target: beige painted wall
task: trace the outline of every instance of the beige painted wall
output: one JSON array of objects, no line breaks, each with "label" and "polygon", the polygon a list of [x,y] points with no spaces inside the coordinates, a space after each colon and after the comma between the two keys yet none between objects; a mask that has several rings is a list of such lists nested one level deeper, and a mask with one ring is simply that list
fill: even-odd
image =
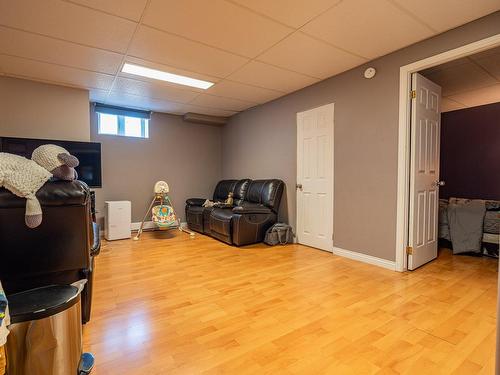
[{"label": "beige painted wall", "polygon": [[132,204],[132,222],[140,222],[152,198],[152,191],[154,183],[159,180],[166,180],[169,184],[174,207],[178,215],[184,220],[185,199],[192,197],[210,197],[217,181],[221,178],[222,169],[221,148],[221,132],[223,128],[184,122],[180,116],[157,113],[153,113],[149,130],[150,137],[146,139],[123,137],[97,134],[97,117],[91,106],[91,140],[102,144],[102,159],[103,189],[96,189],[96,206],[99,211],[98,216],[103,217],[105,200],[130,200]]},{"label": "beige painted wall", "polygon": [[[275,177],[283,179],[288,187],[281,216],[295,226],[296,220],[296,113],[329,103],[335,103],[335,179],[334,246],[393,261],[395,256],[398,124],[399,68],[403,65],[500,33],[500,11],[486,17],[378,59],[367,64],[271,102],[238,114],[223,128],[223,178],[260,178]],[[363,78],[363,71],[369,66],[375,67],[378,73],[375,78],[368,80]]]},{"label": "beige painted wall", "polygon": [[89,141],[90,137],[88,101],[89,103],[88,91],[26,80],[0,76],[0,136],[69,140],[82,141]]}]

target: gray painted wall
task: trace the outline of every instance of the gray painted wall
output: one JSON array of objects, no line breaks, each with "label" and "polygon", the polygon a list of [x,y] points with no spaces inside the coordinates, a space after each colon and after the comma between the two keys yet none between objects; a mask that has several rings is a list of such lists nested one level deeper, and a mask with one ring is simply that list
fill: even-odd
[{"label": "gray painted wall", "polygon": [[73,88],[8,77],[0,77],[0,136],[83,141],[89,141],[90,136],[88,103],[89,99],[87,90]]},{"label": "gray painted wall", "polygon": [[[296,217],[296,113],[330,103],[335,103],[335,179],[334,246],[393,261],[395,257],[397,170],[399,68],[403,65],[500,33],[500,11],[486,17],[383,57],[364,65],[281,98],[233,116],[223,130],[223,178],[258,178],[275,177],[283,179],[288,187],[281,216],[295,227]],[[370,80],[363,79],[363,70],[369,66],[376,67],[378,74]]]},{"label": "gray painted wall", "polygon": [[221,178],[221,128],[184,122],[180,116],[157,113],[153,113],[150,123],[149,139],[132,138],[97,134],[97,117],[91,105],[91,140],[102,144],[102,163],[103,189],[96,189],[96,207],[99,212],[98,217],[102,218],[104,211],[104,201],[109,200],[130,200],[132,204],[132,222],[140,222],[153,196],[152,190],[155,182],[159,180],[166,180],[169,184],[174,207],[178,215],[184,220],[184,207],[186,199],[192,197],[210,197],[217,181]]}]

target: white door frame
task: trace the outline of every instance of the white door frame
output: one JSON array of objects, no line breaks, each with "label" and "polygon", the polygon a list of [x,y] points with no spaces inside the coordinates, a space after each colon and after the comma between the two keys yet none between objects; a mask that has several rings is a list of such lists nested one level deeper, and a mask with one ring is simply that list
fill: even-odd
[{"label": "white door frame", "polygon": [[409,217],[409,204],[410,152],[410,130],[411,123],[410,104],[411,78],[412,74],[424,69],[428,68],[495,47],[500,46],[500,34],[492,36],[433,56],[400,67],[399,117],[398,158],[397,204],[396,237],[396,271],[402,272],[407,270],[406,247],[408,243]]}]

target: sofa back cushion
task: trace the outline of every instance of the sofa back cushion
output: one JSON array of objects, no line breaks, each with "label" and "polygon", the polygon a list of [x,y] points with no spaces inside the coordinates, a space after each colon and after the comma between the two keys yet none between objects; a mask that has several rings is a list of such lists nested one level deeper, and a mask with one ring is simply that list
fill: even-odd
[{"label": "sofa back cushion", "polygon": [[251,181],[250,179],[242,179],[236,182],[233,192],[234,205],[240,205],[244,200],[248,191]]},{"label": "sofa back cushion", "polygon": [[224,201],[227,199],[228,195],[229,192],[233,192],[236,184],[239,180],[222,180],[218,182],[214,191],[213,198],[214,201]]},{"label": "sofa back cushion", "polygon": [[90,254],[93,238],[90,208],[90,191],[88,186],[80,181],[56,181],[46,183],[36,194],[42,207],[43,215],[43,220],[40,226],[34,229],[28,228],[25,224],[25,211],[26,199],[18,197],[4,189],[0,189],[0,278],[5,289],[12,293],[18,292],[22,286],[32,282],[27,289],[43,286],[44,275],[51,275],[55,277],[59,274],[75,271],[77,273],[84,269],[89,269],[91,264]]},{"label": "sofa back cushion", "polygon": [[252,203],[262,204],[276,212],[279,208],[279,206],[284,187],[283,181],[276,179],[268,179],[266,180],[255,180],[251,181],[248,190],[245,201]]}]

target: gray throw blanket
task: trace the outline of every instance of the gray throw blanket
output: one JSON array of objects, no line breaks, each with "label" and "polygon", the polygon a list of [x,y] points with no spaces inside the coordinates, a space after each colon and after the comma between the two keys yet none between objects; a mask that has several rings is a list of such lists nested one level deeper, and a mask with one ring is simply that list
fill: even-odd
[{"label": "gray throw blanket", "polygon": [[438,237],[446,240],[451,241],[449,225],[448,218],[448,207],[449,203],[448,200],[443,199],[439,199],[439,212],[438,221],[439,225],[438,230]]},{"label": "gray throw blanket", "polygon": [[486,210],[484,200],[471,200],[451,198],[449,202],[448,211],[448,218],[451,240],[453,247],[453,254],[472,252],[481,253],[481,243],[483,235],[483,223]]}]

